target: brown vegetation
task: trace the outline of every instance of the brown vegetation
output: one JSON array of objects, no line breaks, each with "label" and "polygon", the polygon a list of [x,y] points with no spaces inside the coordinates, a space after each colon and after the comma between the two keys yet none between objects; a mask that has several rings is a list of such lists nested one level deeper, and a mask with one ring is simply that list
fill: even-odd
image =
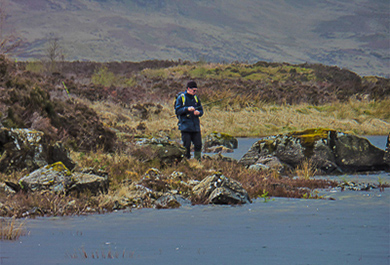
[{"label": "brown vegetation", "polygon": [[[202,118],[203,134],[219,131],[236,136],[261,136],[317,127],[331,127],[336,130],[351,131],[360,134],[387,134],[389,130],[390,114],[390,80],[376,77],[363,78],[349,71],[321,65],[299,65],[259,63],[253,65],[237,64],[202,64],[185,62],[157,61],[112,63],[74,62],[62,62],[58,72],[49,74],[31,63],[11,63],[3,55],[0,59],[0,125],[11,128],[31,128],[45,132],[48,141],[62,141],[71,153],[79,168],[90,167],[107,171],[110,177],[110,196],[114,197],[124,190],[129,183],[140,179],[150,167],[158,167],[166,176],[175,171],[184,172],[188,179],[201,180],[212,171],[217,171],[240,182],[252,198],[268,196],[307,198],[316,198],[313,189],[335,186],[334,182],[311,179],[312,173],[309,161],[290,176],[281,176],[275,172],[261,173],[241,167],[236,162],[204,161],[200,165],[186,160],[171,167],[149,160],[137,160],[132,156],[133,152],[144,152],[146,157],[153,155],[151,150],[134,148],[133,140],[139,135],[169,136],[175,139],[179,136],[172,107],[174,95],[183,89],[188,79],[195,78],[200,86],[200,95],[207,114]],[[8,216],[55,215],[82,214],[88,212],[104,212],[114,209],[115,200],[88,194],[68,195],[40,193],[7,195],[1,191],[0,201],[12,211],[6,211]],[[9,180],[15,182],[24,173],[16,172],[9,175],[0,175],[1,181]],[[145,186],[157,186],[164,183],[149,183]],[[302,178],[293,178],[299,174]]]}]

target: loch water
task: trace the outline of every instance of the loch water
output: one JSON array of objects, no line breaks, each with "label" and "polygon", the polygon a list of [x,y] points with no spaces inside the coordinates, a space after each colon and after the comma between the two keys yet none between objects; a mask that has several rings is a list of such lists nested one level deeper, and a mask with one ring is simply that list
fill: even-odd
[{"label": "loch water", "polygon": [[[239,206],[201,205],[194,206],[184,205],[177,209],[162,210],[150,209],[141,209],[129,211],[120,211],[107,214],[69,217],[47,217],[26,220],[26,227],[30,234],[21,237],[16,241],[0,241],[0,264],[129,264],[314,264],[369,264],[388,265],[390,258],[390,190],[381,191],[374,189],[367,191],[352,191],[336,189],[318,191],[324,196],[324,200],[272,198],[267,201],[257,198],[253,203]],[[375,172],[371,174],[334,176],[332,178],[374,183],[380,181],[390,183],[390,174],[386,172]],[[374,145],[384,149],[386,141],[385,136],[367,137]],[[247,151],[256,139],[239,139],[239,147]],[[237,150],[236,155],[242,150]]]}]

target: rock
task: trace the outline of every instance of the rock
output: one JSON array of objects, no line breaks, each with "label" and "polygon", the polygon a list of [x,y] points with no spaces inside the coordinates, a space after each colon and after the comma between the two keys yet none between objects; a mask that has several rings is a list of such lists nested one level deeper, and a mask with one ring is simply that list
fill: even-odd
[{"label": "rock", "polygon": [[171,165],[180,162],[184,157],[186,150],[182,145],[176,142],[163,138],[142,138],[137,140],[137,146],[141,147],[132,152],[132,155],[136,157],[140,160],[146,162],[150,162],[154,160],[157,160],[163,164],[167,165]]},{"label": "rock", "polygon": [[217,154],[210,156],[206,154],[201,157],[205,160],[212,160],[221,161],[232,162],[236,162],[237,160],[233,158],[225,156],[221,155],[223,154],[218,153]]},{"label": "rock", "polygon": [[230,149],[237,149],[238,145],[238,140],[234,137],[228,134],[213,132],[205,137],[204,142],[204,146],[205,150],[206,150],[211,147],[218,146],[224,146]]},{"label": "rock", "polygon": [[255,163],[255,164],[249,166],[249,169],[252,169],[260,171],[270,171],[268,170],[279,172],[277,173],[282,173],[285,171],[285,167],[289,167],[288,166],[284,164],[275,156],[268,155],[266,156],[261,156]]},{"label": "rock", "polygon": [[216,146],[205,148],[204,147],[204,152],[209,153],[232,153],[234,152],[233,149],[228,148],[222,145],[218,146]]},{"label": "rock", "polygon": [[109,186],[108,173],[101,171],[96,171],[92,169],[85,169],[81,172],[77,172],[73,173],[72,178],[74,182],[67,190],[68,193],[74,191],[78,192],[89,191],[95,195],[101,193],[107,193]]},{"label": "rock", "polygon": [[257,141],[238,162],[248,167],[256,163],[260,157],[269,156],[277,157],[282,163],[294,168],[298,167],[304,160],[310,160],[317,169],[325,173],[340,172],[351,172],[377,170],[390,170],[389,165],[384,163],[384,151],[374,146],[365,138],[328,129],[317,128],[269,137]]},{"label": "rock", "polygon": [[69,152],[64,148],[61,142],[57,142],[53,145],[49,145],[48,149],[47,161],[49,165],[50,164],[61,161],[69,170],[73,170],[75,166],[75,163],[71,160],[69,156]]},{"label": "rock", "polygon": [[249,196],[247,192],[240,183],[234,180],[230,179],[219,173],[216,173],[211,176],[207,177],[192,189],[194,196],[198,198],[198,200],[203,201],[210,204],[243,204],[251,202]]},{"label": "rock", "polygon": [[46,191],[57,193],[68,193],[73,191],[82,192],[87,190],[96,195],[101,192],[107,192],[109,184],[107,173],[100,171],[95,171],[91,169],[86,169],[80,172],[73,173],[61,162],[56,162],[56,163],[42,167],[23,177],[19,180],[17,184],[10,182],[4,182],[7,186],[16,192],[21,191],[29,192]]},{"label": "rock", "polygon": [[61,143],[58,143],[51,145],[45,141],[45,137],[43,132],[29,129],[11,129],[3,127],[4,128],[0,128],[0,172],[11,172],[25,169],[29,171],[33,171],[46,165],[61,161],[70,169],[73,169],[75,165],[73,161],[69,158],[68,152],[63,147]]},{"label": "rock", "polygon": [[39,131],[24,129],[18,129],[0,128],[0,150],[1,154],[0,163],[0,171],[3,172],[26,169],[29,170],[34,170],[48,164],[46,160],[45,149],[46,146],[43,139],[44,133]]},{"label": "rock", "polygon": [[367,191],[372,189],[376,189],[378,187],[368,183],[362,183],[348,182],[344,182],[342,183],[341,183],[337,186],[339,187],[343,190],[363,191]]},{"label": "rock", "polygon": [[72,178],[72,173],[65,166],[62,162],[58,162],[53,164],[42,167],[23,177],[19,180],[19,184],[23,190],[32,192],[46,190],[58,193],[65,193],[68,188],[69,187],[74,184],[74,180]]},{"label": "rock", "polygon": [[[178,201],[181,199],[178,199],[176,195],[170,194],[168,193],[163,195],[156,200],[154,204],[156,209],[166,209],[179,208],[181,205],[182,204]],[[183,198],[182,200],[184,200]]]}]

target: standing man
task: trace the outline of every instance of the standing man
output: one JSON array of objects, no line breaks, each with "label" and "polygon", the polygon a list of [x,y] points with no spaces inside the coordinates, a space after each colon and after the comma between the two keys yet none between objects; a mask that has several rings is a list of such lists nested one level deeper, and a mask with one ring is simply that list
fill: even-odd
[{"label": "standing man", "polygon": [[203,116],[203,108],[200,101],[196,95],[197,91],[197,85],[195,81],[189,81],[187,84],[187,89],[185,92],[179,93],[176,100],[175,107],[175,112],[179,120],[178,125],[181,132],[183,145],[186,149],[186,156],[188,159],[191,158],[191,141],[194,145],[194,155],[195,159],[201,160],[202,139],[201,134],[200,122],[199,117]]}]

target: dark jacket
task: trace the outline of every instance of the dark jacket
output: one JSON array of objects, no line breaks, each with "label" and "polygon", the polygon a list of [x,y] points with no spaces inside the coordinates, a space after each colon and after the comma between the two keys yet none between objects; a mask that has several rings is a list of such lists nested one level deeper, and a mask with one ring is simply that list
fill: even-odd
[{"label": "dark jacket", "polygon": [[[175,112],[179,120],[178,124],[179,130],[187,132],[201,132],[200,126],[200,122],[199,117],[203,116],[203,108],[200,101],[198,97],[191,95],[186,92],[182,92],[185,98],[183,105],[183,98],[181,94],[177,97],[175,105]],[[189,112],[187,108],[192,106],[196,108],[195,109],[199,111],[200,115],[196,116],[191,112]]]}]

